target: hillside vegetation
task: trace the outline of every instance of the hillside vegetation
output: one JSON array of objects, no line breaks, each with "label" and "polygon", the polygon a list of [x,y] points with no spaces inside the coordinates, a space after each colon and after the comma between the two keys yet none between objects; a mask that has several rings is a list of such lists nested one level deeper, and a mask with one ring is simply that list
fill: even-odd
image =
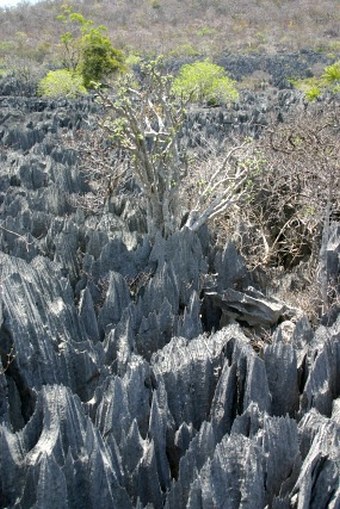
[{"label": "hillside vegetation", "polygon": [[[95,24],[105,24],[109,30],[109,34],[114,46],[129,53],[170,54],[177,56],[216,55],[226,51],[231,52],[240,51],[245,54],[260,52],[274,53],[280,50],[295,51],[305,47],[328,54],[333,54],[339,52],[339,35],[340,17],[337,0],[324,0],[320,3],[309,0],[284,1],[280,0],[242,0],[238,1],[224,0],[125,0],[114,2],[110,0],[98,0],[93,2],[85,1],[68,3],[73,9],[94,20]],[[2,37],[0,48],[0,56],[10,55],[29,56],[40,62],[53,59],[55,55],[54,45],[58,42],[63,29],[56,19],[64,2],[47,0],[32,5],[22,2],[17,8],[7,9],[0,9],[0,30]]]}]

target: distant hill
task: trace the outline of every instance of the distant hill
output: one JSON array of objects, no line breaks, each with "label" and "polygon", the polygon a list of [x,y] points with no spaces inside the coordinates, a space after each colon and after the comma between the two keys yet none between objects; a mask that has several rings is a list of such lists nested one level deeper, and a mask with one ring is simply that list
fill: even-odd
[{"label": "distant hill", "polygon": [[[117,2],[106,0],[89,1],[85,0],[81,2],[69,2],[72,7],[97,23],[107,25],[113,44],[129,53],[170,54],[177,56],[214,55],[225,52],[249,54],[264,52],[272,54],[282,50],[291,52],[305,48],[313,49],[328,55],[337,55],[340,50],[340,40],[339,36],[340,16],[337,0],[324,0],[320,3],[310,0],[240,0],[236,2],[229,0],[124,0]],[[56,19],[61,9],[62,1],[45,0],[33,5],[23,2],[16,8],[0,9],[0,59],[11,57],[31,58],[39,63],[51,62],[55,58],[55,47],[64,28]]]}]

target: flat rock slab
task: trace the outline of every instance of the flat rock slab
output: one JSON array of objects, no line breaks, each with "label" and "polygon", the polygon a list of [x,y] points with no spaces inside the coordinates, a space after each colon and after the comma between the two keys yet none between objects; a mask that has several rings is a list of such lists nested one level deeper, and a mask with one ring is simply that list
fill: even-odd
[{"label": "flat rock slab", "polygon": [[212,299],[213,303],[222,310],[222,323],[229,323],[236,320],[254,327],[270,327],[289,316],[289,308],[283,303],[272,297],[270,298],[266,297],[259,291],[249,286],[245,291],[242,292],[229,288],[220,293],[216,292],[207,292],[206,297]]}]

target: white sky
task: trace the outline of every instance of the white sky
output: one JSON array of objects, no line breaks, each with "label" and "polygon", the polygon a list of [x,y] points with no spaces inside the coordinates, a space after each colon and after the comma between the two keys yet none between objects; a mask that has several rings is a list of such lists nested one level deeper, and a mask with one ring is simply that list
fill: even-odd
[{"label": "white sky", "polygon": [[[20,0],[0,0],[0,7],[11,7],[16,5],[22,1]],[[25,2],[30,3],[34,3],[39,0],[25,0]]]}]

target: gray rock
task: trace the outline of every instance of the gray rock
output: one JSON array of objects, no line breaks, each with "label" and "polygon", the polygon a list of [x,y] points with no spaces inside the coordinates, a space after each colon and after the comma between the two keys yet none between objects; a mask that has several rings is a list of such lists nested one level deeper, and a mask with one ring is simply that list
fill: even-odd
[{"label": "gray rock", "polygon": [[229,288],[220,294],[216,292],[207,292],[206,296],[212,299],[216,307],[222,308],[222,319],[224,324],[229,323],[235,320],[256,327],[269,327],[277,323],[279,319],[289,315],[287,306],[273,297],[269,298],[264,296],[260,291],[256,290],[252,287],[248,287],[244,292],[242,292]]},{"label": "gray rock", "polygon": [[66,280],[62,278],[58,266],[42,258],[35,258],[31,264],[0,253],[1,267],[3,321],[0,332],[1,341],[7,354],[11,351],[15,352],[13,361],[6,373],[14,382],[20,394],[24,411],[24,418],[28,419],[32,400],[32,390],[48,383],[58,383],[63,381],[84,397],[90,393],[88,381],[98,374],[98,366],[99,354],[92,347],[79,320],[73,300],[72,292]]},{"label": "gray rock", "polygon": [[168,409],[165,387],[160,384],[159,388],[153,391],[152,403],[151,404],[149,425],[148,436],[153,440],[155,449],[155,455],[160,488],[162,492],[166,492],[169,488],[170,484],[170,468],[166,452],[167,452],[167,437],[168,429],[171,425],[171,415]]},{"label": "gray rock", "polygon": [[[120,185],[118,195],[95,213],[79,207],[79,196],[92,192],[82,172],[80,151],[64,146],[64,137],[79,128],[93,129],[91,116],[96,108],[91,97],[80,101],[45,101],[36,97],[1,97],[0,125],[0,507],[14,508],[68,508],[166,509],[238,507],[283,509],[339,507],[339,408],[340,322],[332,300],[333,312],[315,332],[307,319],[281,303],[248,286],[260,284],[229,241],[223,250],[213,244],[206,227],[196,234],[184,228],[167,239],[145,235],[145,216],[133,181]],[[218,144],[232,134],[258,135],[270,115],[281,116],[300,106],[300,96],[289,90],[246,93],[233,108],[191,109],[182,133],[182,143],[205,151],[206,137]],[[339,269],[339,229],[334,221],[327,243],[327,277],[336,287]],[[266,64],[280,81],[286,58],[266,58]],[[254,350],[252,337],[264,327],[268,344],[259,352]],[[243,58],[249,72],[260,62],[254,55]],[[6,83],[5,90],[15,92],[15,83]],[[300,60],[290,64],[296,69],[303,67]],[[112,152],[113,170],[118,154]]]},{"label": "gray rock", "polygon": [[[4,435],[5,441],[13,446],[17,442],[17,456],[12,470],[18,469],[18,482],[16,486],[16,494],[21,503],[14,507],[76,507],[93,508],[101,498],[103,507],[132,507],[125,491],[119,484],[113,467],[109,450],[105,446],[90,420],[84,414],[79,398],[73,396],[69,389],[61,386],[46,386],[39,392],[35,410],[31,419],[19,435]],[[5,474],[5,478],[10,478],[11,469]],[[10,491],[4,496],[11,497]]]},{"label": "gray rock", "polygon": [[340,376],[339,372],[340,366],[340,321],[338,320],[331,329],[321,326],[317,329],[312,346],[309,350],[307,363],[309,364],[308,375],[301,398],[300,411],[304,413],[310,409],[315,408],[321,413],[330,417],[332,410],[332,402],[340,392]]},{"label": "gray rock", "polygon": [[79,306],[79,318],[80,322],[84,328],[89,338],[95,342],[99,340],[99,331],[97,319],[91,294],[88,288],[81,291]]},{"label": "gray rock", "polygon": [[217,253],[214,263],[214,269],[217,275],[216,284],[216,290],[219,294],[230,288],[234,289],[236,288],[241,289],[247,287],[249,282],[249,274],[243,259],[237,251],[233,243],[228,242],[223,251]]},{"label": "gray rock", "polygon": [[191,297],[193,291],[200,291],[202,276],[207,272],[207,263],[204,256],[202,246],[199,237],[188,229],[182,229],[165,241],[157,237],[154,247],[150,254],[150,264],[155,263],[159,267],[163,266],[164,262],[171,262],[179,287],[179,299],[180,305],[184,306],[189,305]]},{"label": "gray rock", "polygon": [[340,488],[339,484],[340,470],[339,450],[340,438],[340,428],[336,423],[320,415],[317,411],[313,409],[305,415],[299,424],[302,444],[302,452],[304,457],[304,461],[298,478],[291,494],[291,500],[294,505],[300,508],[307,508],[307,507],[324,509],[337,507],[340,499]]},{"label": "gray rock", "polygon": [[143,456],[136,468],[134,480],[140,500],[144,507],[150,502],[150,507],[162,507],[162,497],[157,469],[155,452],[153,439],[152,441],[147,441],[144,447]]},{"label": "gray rock", "polygon": [[221,364],[221,356],[223,349],[227,342],[227,336],[221,332],[210,338],[203,335],[196,339],[189,341],[182,338],[175,338],[162,349],[155,353],[151,359],[151,365],[156,377],[164,382],[168,397],[168,406],[178,428],[184,420],[189,425],[191,421],[197,430],[202,422],[207,419]]},{"label": "gray rock", "polygon": [[217,445],[212,459],[206,462],[200,471],[199,476],[199,487],[195,486],[193,495],[189,492],[189,500],[188,507],[192,507],[192,497],[197,498],[199,493],[202,503],[201,507],[204,509],[211,507],[246,508],[265,507],[265,492],[263,478],[263,470],[260,452],[256,445],[253,444],[251,440],[241,435],[226,435],[218,445]]},{"label": "gray rock", "polygon": [[272,411],[274,415],[283,415],[288,414],[293,415],[297,412],[299,403],[298,380],[297,364],[295,351],[292,345],[281,342],[275,342],[274,344],[266,346],[264,352],[264,359],[269,388],[272,398]]},{"label": "gray rock", "polygon": [[[206,461],[213,456],[216,445],[216,441],[211,423],[204,421],[198,433],[191,442],[189,447],[184,456],[180,459],[178,473],[178,477],[176,482],[174,482],[167,497],[165,508],[170,509],[173,507],[183,508],[190,507],[190,500],[188,501],[191,494],[192,486],[198,481],[198,474]],[[195,500],[200,496],[200,490],[194,489],[194,492],[199,491],[199,495],[195,494]]]},{"label": "gray rock", "polygon": [[108,275],[108,286],[103,305],[98,316],[98,323],[101,332],[104,332],[108,327],[111,328],[120,321],[124,310],[130,303],[130,293],[126,282],[124,278],[121,274],[111,271]]}]

